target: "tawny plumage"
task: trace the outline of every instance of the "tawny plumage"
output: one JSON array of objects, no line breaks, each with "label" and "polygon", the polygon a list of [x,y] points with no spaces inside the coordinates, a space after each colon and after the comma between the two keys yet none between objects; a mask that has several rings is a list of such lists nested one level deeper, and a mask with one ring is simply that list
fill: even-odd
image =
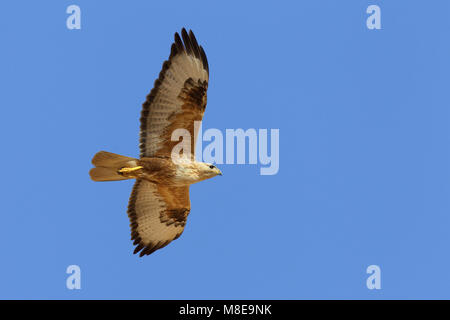
[{"label": "tawny plumage", "polygon": [[[98,152],[91,161],[95,167],[89,172],[93,181],[109,181],[131,179],[136,179],[129,202],[128,211],[131,229],[131,238],[136,246],[134,253],[140,252],[140,256],[147,255],[165,246],[180,236],[184,229],[190,209],[189,185],[221,174],[220,170],[208,163],[196,162],[194,153],[196,137],[194,122],[202,120],[206,105],[209,74],[209,67],[204,50],[198,44],[192,31],[187,32],[183,27],[180,35],[175,32],[175,40],[172,45],[169,60],[165,61],[154,86],[143,105],[140,122],[140,158],[136,159],[102,151]],[[172,133],[178,129],[183,129],[190,133],[190,147],[191,153],[174,161],[172,157],[172,151],[179,141],[171,141]]]}]

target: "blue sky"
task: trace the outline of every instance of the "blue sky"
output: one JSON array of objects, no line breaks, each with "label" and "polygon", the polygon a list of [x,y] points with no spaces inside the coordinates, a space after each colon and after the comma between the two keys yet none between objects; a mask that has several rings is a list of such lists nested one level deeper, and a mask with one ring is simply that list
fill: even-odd
[{"label": "blue sky", "polygon": [[[450,55],[448,1],[352,1],[232,2],[213,4],[207,1],[159,3],[148,1],[3,1],[0,10],[0,58],[2,165],[0,233],[0,298],[122,299],[333,299],[450,298],[450,215],[450,129],[449,94]],[[126,208],[133,181],[94,183],[89,178],[90,160],[96,151],[103,150],[138,157],[138,120],[142,104],[169,53],[173,33],[184,27],[192,29],[208,55],[211,74],[203,129],[268,128],[280,129],[280,170],[276,176],[260,176],[260,165],[220,165],[224,175],[191,187],[192,210],[184,234],[166,248],[142,259],[133,254]],[[73,3],[81,7],[81,30],[66,29],[66,8]],[[381,7],[381,30],[366,29],[366,8],[373,3]],[[81,290],[66,289],[66,267],[73,264],[81,267]],[[381,291],[366,288],[366,267],[375,264],[381,267]]]}]

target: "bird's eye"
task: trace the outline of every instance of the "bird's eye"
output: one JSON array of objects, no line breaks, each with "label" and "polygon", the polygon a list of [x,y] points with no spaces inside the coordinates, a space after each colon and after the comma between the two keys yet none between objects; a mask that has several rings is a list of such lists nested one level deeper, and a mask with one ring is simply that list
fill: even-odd
[{"label": "bird's eye", "polygon": [[214,165],[210,165],[209,167],[210,169],[214,169],[216,167]]}]

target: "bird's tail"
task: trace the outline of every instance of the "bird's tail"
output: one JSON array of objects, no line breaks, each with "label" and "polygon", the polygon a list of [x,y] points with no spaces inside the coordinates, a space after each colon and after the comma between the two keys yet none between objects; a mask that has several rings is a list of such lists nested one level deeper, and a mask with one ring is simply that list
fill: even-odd
[{"label": "bird's tail", "polygon": [[92,160],[92,164],[96,167],[91,169],[89,173],[92,180],[97,181],[111,181],[124,180],[134,178],[131,176],[122,172],[124,168],[127,169],[133,169],[138,166],[137,159],[116,154],[104,151],[99,151],[101,152],[96,153]]}]

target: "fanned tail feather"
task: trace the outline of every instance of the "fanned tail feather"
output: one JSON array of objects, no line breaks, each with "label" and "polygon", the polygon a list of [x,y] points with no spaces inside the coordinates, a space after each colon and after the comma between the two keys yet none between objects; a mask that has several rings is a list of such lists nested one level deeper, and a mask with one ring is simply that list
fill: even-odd
[{"label": "fanned tail feather", "polygon": [[92,158],[92,164],[96,167],[91,169],[89,173],[92,180],[97,181],[111,181],[126,180],[131,178],[122,175],[118,172],[121,168],[128,167],[135,167],[137,164],[137,159],[116,154],[104,151],[100,151]]}]

